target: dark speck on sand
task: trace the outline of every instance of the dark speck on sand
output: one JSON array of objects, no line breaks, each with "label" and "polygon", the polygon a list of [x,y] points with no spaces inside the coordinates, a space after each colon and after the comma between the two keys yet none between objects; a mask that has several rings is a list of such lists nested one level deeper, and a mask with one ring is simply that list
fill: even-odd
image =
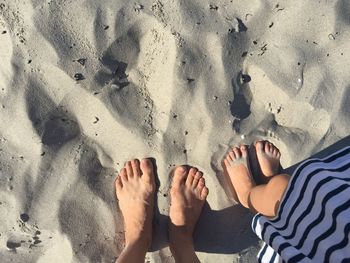
[{"label": "dark speck on sand", "polygon": [[245,83],[247,83],[251,81],[251,77],[247,74],[242,74],[241,79],[242,77],[242,82]]},{"label": "dark speck on sand", "polygon": [[87,59],[85,58],[81,58],[76,61],[83,66],[85,65]]},{"label": "dark speck on sand", "polygon": [[20,219],[24,222],[27,222],[29,219],[29,215],[25,213],[23,213],[20,215]]},{"label": "dark speck on sand", "polygon": [[17,242],[7,241],[6,246],[10,249],[15,249],[19,247],[21,247],[21,243]]},{"label": "dark speck on sand", "polygon": [[218,10],[218,6],[214,5],[215,4],[210,4],[209,7],[210,10]]},{"label": "dark speck on sand", "polygon": [[74,79],[77,81],[83,80],[86,78],[82,75],[84,74],[78,73],[77,72],[74,76]]}]

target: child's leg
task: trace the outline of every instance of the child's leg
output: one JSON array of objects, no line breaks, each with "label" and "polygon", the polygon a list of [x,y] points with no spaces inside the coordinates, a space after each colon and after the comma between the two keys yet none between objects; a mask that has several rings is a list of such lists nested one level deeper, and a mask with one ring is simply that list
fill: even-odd
[{"label": "child's leg", "polygon": [[[231,149],[224,160],[224,168],[229,176],[233,186],[237,194],[239,200],[242,205],[250,209],[254,212],[258,212],[266,216],[275,216],[279,206],[281,199],[289,181],[289,176],[286,174],[282,174],[271,177],[267,184],[256,186],[249,169],[248,168],[248,150],[246,146],[241,146],[240,148],[236,147]],[[271,158],[279,158],[279,155]]]},{"label": "child's leg", "polygon": [[290,176],[286,174],[280,174],[271,178],[267,184],[256,186],[251,189],[248,200],[248,206],[251,210],[262,214],[269,217],[272,217],[276,215],[279,207],[280,202],[287,187],[289,182]]}]

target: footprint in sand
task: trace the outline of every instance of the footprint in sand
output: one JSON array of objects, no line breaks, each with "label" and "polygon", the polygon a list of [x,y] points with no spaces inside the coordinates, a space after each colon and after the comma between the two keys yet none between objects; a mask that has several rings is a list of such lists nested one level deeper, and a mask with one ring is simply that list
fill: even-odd
[{"label": "footprint in sand", "polygon": [[[126,126],[136,130],[145,137],[149,139],[159,130],[166,129],[167,122],[162,113],[170,111],[171,99],[169,87],[172,86],[173,77],[172,75],[175,58],[176,49],[174,36],[166,29],[154,18],[145,14],[139,16],[143,18],[130,26],[124,25],[128,29],[121,34],[103,54],[102,60],[103,68],[96,74],[95,79],[99,85],[107,87],[107,97],[113,109],[113,114]],[[119,23],[124,24],[128,22],[119,18]],[[159,83],[158,79],[165,80]],[[161,77],[167,74],[167,78]]]},{"label": "footprint in sand", "polygon": [[[314,107],[307,101],[302,100],[296,97],[291,96],[269,79],[268,75],[260,68],[252,64],[248,70],[253,79],[250,85],[251,94],[254,94],[251,104],[252,115],[242,122],[240,127],[241,131],[253,137],[271,136],[278,140],[282,140],[285,145],[294,150],[288,152],[297,152],[301,155],[290,158],[301,158],[302,154],[306,154],[311,150],[304,146],[310,144],[310,142],[317,143],[326,135],[330,126],[330,116],[328,112],[323,109]],[[284,160],[285,164],[289,163],[297,160]],[[279,145],[282,151],[288,151],[281,145]],[[265,115],[260,113],[265,111]],[[256,119],[259,114],[260,119]]]}]

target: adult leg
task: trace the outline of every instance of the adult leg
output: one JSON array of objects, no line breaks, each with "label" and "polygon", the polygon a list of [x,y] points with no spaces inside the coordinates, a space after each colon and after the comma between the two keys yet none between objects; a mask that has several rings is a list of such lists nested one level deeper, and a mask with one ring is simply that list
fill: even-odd
[{"label": "adult leg", "polygon": [[136,159],[126,163],[116,180],[116,194],[119,201],[119,205],[124,219],[125,233],[125,247],[118,259],[117,262],[125,263],[134,262],[144,262],[146,253],[151,244],[152,238],[152,226],[154,199],[155,187],[155,181],[153,167],[151,161],[147,159],[143,159],[141,163]]},{"label": "adult leg", "polygon": [[180,166],[175,169],[171,189],[171,203],[169,216],[170,216],[169,234],[170,248],[176,261],[182,263],[190,263],[199,262],[199,260],[195,253],[193,242],[193,234],[195,227],[200,215],[208,193],[208,189],[205,185],[205,181],[202,173],[196,168],[192,167],[189,169],[183,166]]}]

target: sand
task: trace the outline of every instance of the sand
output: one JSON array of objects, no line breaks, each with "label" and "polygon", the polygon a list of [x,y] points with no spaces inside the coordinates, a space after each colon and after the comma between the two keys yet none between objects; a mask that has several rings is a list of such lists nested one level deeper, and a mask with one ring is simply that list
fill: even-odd
[{"label": "sand", "polygon": [[348,0],[297,1],[205,1],[201,0],[181,1],[142,1],[0,0],[0,262],[113,262],[123,247],[123,226],[120,213],[116,205],[113,183],[117,173],[128,159],[150,157],[155,159],[157,166],[158,189],[154,240],[151,252],[147,254],[147,262],[174,262],[167,245],[167,232],[170,174],[175,165],[188,164],[198,166],[204,173],[210,193],[195,235],[196,248],[201,262],[254,262],[260,242],[251,230],[250,221],[253,215],[232,200],[222,175],[221,160],[230,145],[252,142],[258,138],[270,140],[282,150],[282,167],[289,167],[349,135],[350,127],[350,29],[350,5]]}]

